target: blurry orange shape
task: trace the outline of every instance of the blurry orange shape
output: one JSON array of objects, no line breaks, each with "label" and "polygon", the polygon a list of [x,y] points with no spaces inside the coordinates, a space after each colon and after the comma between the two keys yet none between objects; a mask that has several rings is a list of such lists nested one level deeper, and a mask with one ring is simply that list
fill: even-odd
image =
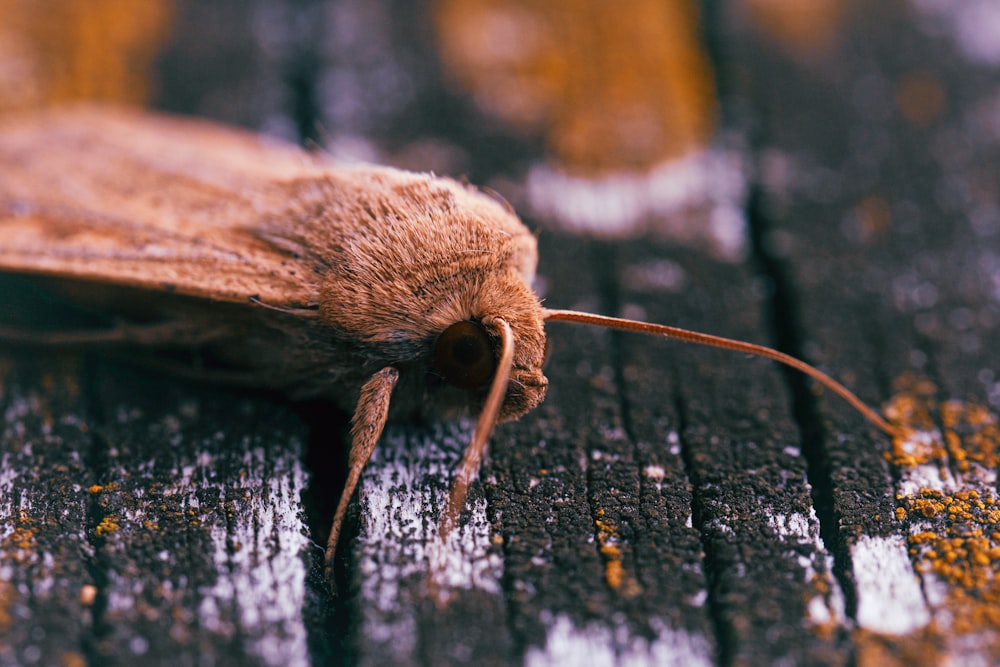
[{"label": "blurry orange shape", "polygon": [[903,117],[911,124],[918,127],[927,127],[941,116],[945,108],[946,100],[946,95],[940,79],[931,73],[923,71],[918,71],[905,75],[896,87],[896,103]]},{"label": "blurry orange shape", "polygon": [[860,235],[862,241],[867,242],[884,237],[891,226],[892,216],[890,204],[887,200],[881,197],[872,195],[864,198],[856,205],[855,212],[860,225]]},{"label": "blurry orange shape", "polygon": [[554,160],[566,172],[582,174],[645,168],[704,146],[714,129],[716,105],[712,72],[699,42],[698,12],[693,0],[634,0],[626,5],[589,0],[434,0],[433,8],[439,54],[447,76],[469,94],[484,113],[526,133],[541,133]]},{"label": "blurry orange shape", "polygon": [[825,54],[832,46],[840,32],[850,4],[847,0],[738,0],[738,4],[743,6],[754,28],[772,39],[783,48],[794,55],[809,58]]},{"label": "blurry orange shape", "polygon": [[92,99],[139,105],[148,99],[150,91],[149,67],[168,35],[173,3],[169,0],[0,0],[0,110],[30,107],[73,100]]}]

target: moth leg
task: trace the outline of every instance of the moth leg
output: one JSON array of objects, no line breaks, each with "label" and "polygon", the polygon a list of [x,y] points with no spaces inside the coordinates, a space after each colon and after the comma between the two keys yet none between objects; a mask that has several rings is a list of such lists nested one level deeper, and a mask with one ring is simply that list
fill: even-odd
[{"label": "moth leg", "polygon": [[362,472],[369,460],[384,428],[388,414],[391,393],[399,377],[398,371],[392,367],[386,367],[373,375],[362,387],[356,409],[352,418],[351,441],[348,457],[349,470],[347,480],[336,509],[326,549],[325,560],[325,574],[330,587],[334,590],[333,561],[340,532],[349,502],[359,481]]}]

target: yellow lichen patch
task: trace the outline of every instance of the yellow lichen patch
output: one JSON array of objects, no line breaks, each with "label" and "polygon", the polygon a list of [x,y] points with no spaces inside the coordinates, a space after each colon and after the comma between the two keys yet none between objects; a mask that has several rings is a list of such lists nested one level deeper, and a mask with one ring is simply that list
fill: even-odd
[{"label": "yellow lichen patch", "polygon": [[[913,520],[936,518],[942,519],[940,528],[915,532],[909,536],[910,551],[919,572],[932,573],[948,584],[955,599],[951,601],[964,607],[971,603],[986,603],[992,607],[1000,603],[1000,543],[1000,507],[992,494],[985,495],[973,490],[960,491],[947,495],[939,491],[924,489],[915,496],[902,499],[902,507]],[[959,610],[953,605],[949,605],[957,615]],[[982,615],[980,609],[972,615]]]},{"label": "yellow lichen patch", "polygon": [[[837,591],[830,572],[814,572],[808,581],[810,589],[806,595],[806,604],[810,609],[809,619],[812,632],[818,637],[830,639],[836,636],[843,627],[842,609],[834,600]],[[813,606],[818,598],[825,608],[825,618],[813,612]]]},{"label": "yellow lichen patch", "polygon": [[603,554],[610,557],[605,566],[605,577],[606,581],[611,588],[615,590],[620,590],[625,578],[625,571],[621,564],[621,556],[620,552],[612,554],[608,554],[603,548],[602,551]]},{"label": "yellow lichen patch", "polygon": [[892,451],[885,456],[895,465],[905,468],[934,462],[941,466],[951,465],[959,472],[969,472],[975,463],[987,470],[995,470],[1000,462],[1000,428],[997,417],[984,405],[971,399],[938,401],[938,388],[928,380],[906,374],[895,383],[897,392],[885,407],[885,413],[889,420],[911,432],[907,436],[894,438]]},{"label": "yellow lichen patch", "polygon": [[641,588],[636,580],[623,567],[624,554],[620,546],[622,541],[616,526],[610,521],[603,518],[605,514],[603,510],[598,510],[598,517],[595,521],[600,552],[605,561],[605,580],[609,587],[627,597],[633,597],[641,592]]},{"label": "yellow lichen patch", "polygon": [[129,103],[144,103],[148,97],[149,85],[148,69],[168,33],[173,4],[171,0],[60,0],[56,2],[38,2],[34,0],[0,0],[0,110],[33,107],[72,100],[95,99]]},{"label": "yellow lichen patch", "polygon": [[432,6],[438,48],[444,70],[486,113],[520,130],[542,133],[554,160],[565,170],[582,176],[625,170],[641,170],[704,146],[714,130],[715,106],[714,83],[708,60],[701,47],[698,8],[693,0],[634,0],[626,6],[594,0],[569,3],[559,0],[436,0]]},{"label": "yellow lichen patch", "polygon": [[95,528],[95,535],[100,536],[120,530],[121,527],[116,517],[110,516],[105,516]]},{"label": "yellow lichen patch", "polygon": [[947,586],[942,606],[949,620],[947,634],[950,638],[975,635],[982,650],[1000,659],[1000,637],[995,632],[1000,626],[1000,504],[992,491],[980,492],[972,488],[949,493],[931,489],[922,489],[911,496],[900,497],[897,517],[928,528],[912,532],[908,539],[910,555],[918,572],[942,582]]},{"label": "yellow lichen patch", "polygon": [[87,488],[87,492],[93,495],[97,495],[106,492],[110,492],[116,490],[117,486],[116,482],[110,482],[106,484],[98,484],[96,483]]},{"label": "yellow lichen patch", "polygon": [[7,559],[11,559],[17,563],[34,562],[38,556],[36,548],[36,534],[29,520],[22,517],[12,532],[5,536],[0,544],[0,553]]}]

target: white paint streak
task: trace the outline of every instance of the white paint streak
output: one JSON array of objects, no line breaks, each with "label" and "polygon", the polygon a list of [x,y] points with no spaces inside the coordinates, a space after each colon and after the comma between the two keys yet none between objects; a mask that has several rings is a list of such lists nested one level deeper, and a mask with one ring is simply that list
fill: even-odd
[{"label": "white paint streak", "polygon": [[[410,591],[426,592],[428,585],[436,586],[438,596],[445,596],[453,589],[476,589],[499,596],[502,565],[501,556],[491,550],[490,527],[483,497],[472,499],[467,503],[466,518],[446,544],[438,536],[438,518],[447,500],[451,473],[472,433],[471,423],[438,425],[428,438],[416,439],[404,430],[389,428],[365,470],[358,491],[361,526],[356,546],[363,612],[364,634],[368,640],[391,642],[393,652],[402,659],[412,655],[416,647],[416,612],[400,597]],[[425,585],[414,585],[413,578],[422,578]]]},{"label": "white paint streak", "polygon": [[[228,525],[222,520],[211,527],[217,581],[210,589],[199,591],[203,596],[199,609],[199,622],[205,627],[226,636],[231,636],[237,631],[227,614],[220,613],[221,609],[235,607],[239,633],[245,638],[247,651],[269,665],[310,665],[305,623],[302,614],[305,597],[306,569],[304,555],[309,546],[302,521],[300,495],[306,483],[306,475],[300,465],[297,447],[267,453],[261,448],[247,449],[242,463],[244,474],[235,488],[246,489],[249,506],[244,511],[233,513]],[[201,476],[210,474],[214,467],[214,455],[206,450],[198,456]]]},{"label": "white paint streak", "polygon": [[649,619],[657,637],[651,641],[643,637],[632,636],[624,626],[612,627],[595,623],[583,628],[576,627],[568,617],[560,616],[553,621],[546,622],[549,628],[544,648],[530,648],[525,657],[525,667],[590,666],[638,667],[647,665],[687,667],[707,666],[713,664],[711,646],[705,637],[669,627],[658,618]]},{"label": "white paint streak", "polygon": [[[683,158],[659,164],[646,172],[619,173],[592,178],[570,176],[549,166],[537,166],[527,176],[527,196],[532,212],[567,230],[616,238],[635,237],[652,231],[679,241],[706,243],[719,257],[735,261],[742,257],[746,249],[746,221],[742,212],[746,193],[745,170],[738,151],[716,148],[695,153]],[[687,210],[698,210],[698,225],[680,214]]]},{"label": "white paint streak", "polygon": [[907,542],[905,536],[877,537],[862,535],[851,548],[851,554],[858,598],[857,621],[860,627],[876,632],[891,634],[905,634],[924,627],[930,621],[930,614],[925,603],[918,578],[913,570],[907,550]]},{"label": "white paint streak", "polygon": [[[0,545],[6,544],[8,539],[13,533],[18,522],[20,499],[14,497],[14,483],[19,475],[19,471],[11,463],[9,454],[5,452],[0,460]],[[14,554],[0,550],[0,581],[9,581],[13,578],[15,565],[18,561]]]},{"label": "white paint streak", "polygon": [[[846,610],[844,594],[837,580],[833,575],[834,559],[826,549],[820,533],[819,520],[811,506],[808,514],[796,513],[789,514],[772,512],[765,509],[768,524],[777,535],[786,541],[799,545],[807,545],[811,548],[808,555],[800,554],[797,561],[803,570],[803,580],[810,583],[821,577],[826,585],[818,588],[816,594],[808,599],[807,608],[809,620],[816,624],[838,623],[843,625],[846,621]],[[819,592],[828,587],[826,594]]]},{"label": "white paint streak", "polygon": [[657,480],[661,480],[665,477],[666,473],[665,469],[659,465],[648,465],[642,470],[645,476],[650,479]]},{"label": "white paint streak", "polygon": [[[962,487],[948,469],[937,463],[932,462],[908,467],[904,470],[896,491],[904,496],[911,496],[916,494],[922,489],[932,489],[948,494],[953,493]],[[926,432],[916,432],[903,441],[899,445],[902,452],[919,458],[931,456],[934,450],[943,440],[943,435],[937,430]]]},{"label": "white paint streak", "polygon": [[801,542],[817,542],[810,533],[810,518],[800,513],[785,514],[783,513],[773,513],[765,507],[764,512],[766,516],[768,524],[779,536],[787,538],[794,538]]}]

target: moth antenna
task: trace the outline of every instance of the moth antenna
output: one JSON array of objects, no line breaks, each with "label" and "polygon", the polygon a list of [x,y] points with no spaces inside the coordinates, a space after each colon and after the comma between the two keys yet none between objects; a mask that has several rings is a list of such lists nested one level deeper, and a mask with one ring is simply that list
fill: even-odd
[{"label": "moth antenna", "polygon": [[455,471],[448,503],[443,514],[439,530],[442,540],[446,540],[456,525],[464,505],[471,480],[478,470],[482,459],[487,449],[490,436],[495,426],[508,387],[513,363],[514,341],[510,325],[502,317],[484,319],[483,324],[493,324],[499,331],[501,339],[501,353],[490,389],[478,420],[474,434]]},{"label": "moth antenna", "polygon": [[822,371],[792,356],[765,346],[688,330],[676,327],[574,311],[545,309],[543,314],[545,321],[562,321],[586,324],[627,331],[653,335],[659,335],[687,342],[745,353],[768,358],[794,368],[819,382],[842,398],[878,428],[891,437],[905,437],[906,431],[890,424],[846,387]]}]

